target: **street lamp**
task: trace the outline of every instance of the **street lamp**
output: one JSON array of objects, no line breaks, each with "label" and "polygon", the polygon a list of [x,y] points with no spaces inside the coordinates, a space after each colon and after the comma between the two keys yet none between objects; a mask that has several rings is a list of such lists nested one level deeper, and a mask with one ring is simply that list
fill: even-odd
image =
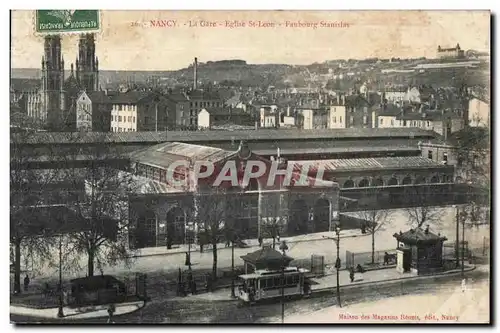
[{"label": "street lamp", "polygon": [[341,266],[341,261],[339,256],[340,244],[340,234],[341,228],[340,230],[340,225],[336,224],[335,232],[337,237],[336,238],[332,238],[324,236],[322,237],[324,238],[333,240],[336,244],[337,255],[335,264],[336,272],[336,286],[337,302],[340,308],[341,306],[342,308],[341,303],[340,292],[339,273]]},{"label": "street lamp", "polygon": [[63,306],[63,298],[62,277],[62,235],[63,234],[59,235],[59,301],[58,312],[57,316],[60,318],[64,317]]},{"label": "street lamp", "polygon": [[231,297],[234,298],[236,297],[235,292],[235,283],[234,264],[234,242],[235,244],[234,236],[234,232],[231,238]]},{"label": "street lamp", "polygon": [[286,251],[288,250],[288,246],[285,241],[282,241],[279,248],[282,252],[283,255],[282,260],[282,274],[281,299],[281,314],[282,324],[284,324],[285,310],[285,296],[284,292],[285,284],[285,261]]}]

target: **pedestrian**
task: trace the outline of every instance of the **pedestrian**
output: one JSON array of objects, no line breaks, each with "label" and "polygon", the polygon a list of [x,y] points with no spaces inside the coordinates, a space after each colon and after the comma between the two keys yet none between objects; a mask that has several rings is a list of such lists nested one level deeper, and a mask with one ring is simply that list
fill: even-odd
[{"label": "pedestrian", "polygon": [[385,252],[384,255],[384,260],[383,265],[388,265],[389,263],[389,256],[388,252]]},{"label": "pedestrian", "polygon": [[114,320],[113,322],[112,318],[114,314],[116,309],[114,305],[115,304],[110,304],[107,310],[108,314],[108,319],[107,323],[114,323]]},{"label": "pedestrian", "polygon": [[462,292],[465,292],[466,290],[466,284],[467,280],[465,277],[463,280],[462,278],[461,289],[462,287]]},{"label": "pedestrian", "polygon": [[30,281],[30,280],[27,274],[24,279],[24,287],[25,291],[27,291],[29,287]]},{"label": "pedestrian", "polygon": [[259,236],[258,239],[259,247],[262,247],[263,243],[263,239],[262,236]]},{"label": "pedestrian", "polygon": [[354,282],[355,276],[355,272],[353,267],[351,267],[350,270],[349,274],[351,282],[351,283]]},{"label": "pedestrian", "polygon": [[210,274],[208,274],[206,278],[206,288],[207,292],[212,292],[213,285],[212,280],[212,275]]},{"label": "pedestrian", "polygon": [[191,293],[192,295],[196,295],[197,290],[196,289],[196,282],[193,280],[191,283]]}]

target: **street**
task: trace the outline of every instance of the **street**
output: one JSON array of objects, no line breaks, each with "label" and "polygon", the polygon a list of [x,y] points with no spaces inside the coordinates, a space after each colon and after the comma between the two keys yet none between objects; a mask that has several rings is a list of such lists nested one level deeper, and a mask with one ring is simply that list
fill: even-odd
[{"label": "street", "polygon": [[[113,267],[104,267],[104,274],[122,275],[134,272],[163,274],[176,271],[179,267],[184,268],[185,253],[134,258],[130,267],[120,263]],[[287,254],[296,259],[310,258],[312,254],[324,256],[326,264],[333,264],[336,257],[336,247],[334,241],[327,239],[321,239],[313,241],[290,243]],[[390,220],[375,235],[375,251],[396,249],[397,243],[392,234],[402,231],[408,230],[407,218],[404,209],[391,210]],[[442,221],[439,225],[431,225],[431,230],[436,233],[440,233],[448,238],[448,243],[454,242],[456,236],[455,209],[451,207],[444,207]],[[365,235],[351,238],[342,238],[340,244],[340,258],[344,263],[346,250],[353,252],[371,252],[371,235]],[[466,240],[470,242],[470,247],[483,247],[483,237],[489,237],[490,229],[488,224],[477,228],[467,229],[465,234]],[[192,252],[191,258],[194,270],[210,270],[212,266],[212,250],[201,253],[197,251]],[[86,256],[81,256],[79,269],[68,270],[64,272],[64,278],[67,279],[86,275]],[[231,266],[231,250],[227,248],[220,248],[218,259],[218,268],[227,268]],[[44,278],[57,276],[57,268],[45,265],[34,275],[34,280]],[[258,249],[257,247],[243,249],[235,248],[235,265],[242,265],[241,256]],[[357,213],[346,213],[355,217]]]},{"label": "street", "polygon": [[[153,298],[146,307],[134,313],[115,318],[115,323],[237,323],[280,322],[281,308],[279,300],[272,303],[259,304],[252,306],[241,305],[238,301],[215,301],[196,297],[176,298]],[[460,287],[461,277],[457,275],[433,280],[400,282],[388,285],[371,285],[367,287],[352,289],[347,292],[341,292],[343,309],[347,309],[356,304],[367,302],[375,302],[394,297],[411,300],[415,295],[424,298],[439,294],[453,294],[456,289]],[[306,315],[329,307],[336,306],[336,298],[332,292],[319,293],[309,298],[285,302],[285,316],[291,320],[296,320],[297,316]],[[488,286],[489,282],[488,278],[489,270],[487,266],[482,266],[467,274],[468,278],[474,281],[469,285],[469,289],[477,289],[480,285],[481,292],[475,297],[482,302],[489,293],[489,289],[483,286]],[[447,305],[440,299],[428,298],[428,306],[442,306]],[[102,319],[89,319],[77,323],[105,323],[107,318]],[[17,322],[30,321],[34,319],[11,316],[11,320]],[[440,308],[434,309],[428,308],[437,312]]]}]

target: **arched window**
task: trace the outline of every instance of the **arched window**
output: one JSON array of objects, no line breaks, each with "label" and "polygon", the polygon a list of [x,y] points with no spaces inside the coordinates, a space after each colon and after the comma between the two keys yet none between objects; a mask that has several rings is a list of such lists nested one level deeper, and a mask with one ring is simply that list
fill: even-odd
[{"label": "arched window", "polygon": [[397,186],[398,184],[398,179],[394,177],[393,177],[389,180],[388,185],[391,186]]},{"label": "arched window", "polygon": [[349,179],[345,181],[343,185],[343,188],[354,188],[354,184],[353,180]]},{"label": "arched window", "polygon": [[412,182],[412,180],[410,176],[407,176],[403,179],[402,184],[403,185],[410,185]]},{"label": "arched window", "polygon": [[384,182],[382,178],[377,178],[372,181],[372,186],[384,186]]},{"label": "arched window", "polygon": [[367,187],[369,186],[369,182],[368,179],[365,178],[363,179],[359,182],[358,187],[363,188],[363,187]]}]

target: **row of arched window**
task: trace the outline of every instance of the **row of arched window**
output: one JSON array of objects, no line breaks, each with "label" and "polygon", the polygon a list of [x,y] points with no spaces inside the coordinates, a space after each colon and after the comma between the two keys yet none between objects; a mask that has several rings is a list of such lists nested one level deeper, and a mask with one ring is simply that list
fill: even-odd
[{"label": "row of arched window", "polygon": [[453,177],[450,175],[444,175],[441,177],[435,175],[430,178],[428,182],[425,177],[420,176],[413,179],[410,175],[404,177],[401,182],[395,177],[390,178],[386,184],[381,177],[373,179],[370,184],[369,179],[365,178],[361,179],[357,184],[351,179],[346,180],[343,184],[341,188],[356,188],[354,187],[362,188],[369,187],[392,186],[406,185],[421,184],[428,184],[449,183],[453,182]]}]

